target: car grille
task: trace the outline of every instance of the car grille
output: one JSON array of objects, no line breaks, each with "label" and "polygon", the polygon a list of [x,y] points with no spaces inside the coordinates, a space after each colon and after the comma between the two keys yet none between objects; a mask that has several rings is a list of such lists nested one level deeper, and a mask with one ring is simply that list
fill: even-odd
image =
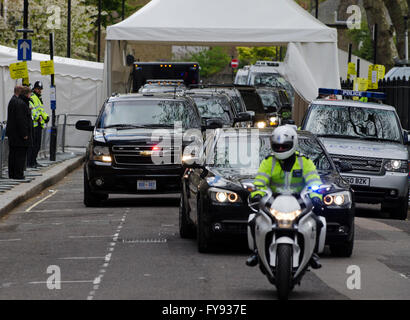
[{"label": "car grille", "polygon": [[[162,148],[157,151],[153,151],[153,147],[156,145],[140,144],[142,145],[116,145],[112,147],[112,151],[115,163],[116,164],[122,166],[134,166],[138,165],[161,164],[174,164],[175,156],[179,155],[181,151],[179,147],[168,147]],[[157,161],[162,159],[164,161],[162,163],[158,163]]]},{"label": "car grille", "polygon": [[352,163],[351,164],[353,168],[353,173],[357,172],[358,173],[382,174],[382,167],[383,161],[382,159],[366,157],[355,156],[339,155],[335,155],[331,155],[333,161],[340,161]]}]

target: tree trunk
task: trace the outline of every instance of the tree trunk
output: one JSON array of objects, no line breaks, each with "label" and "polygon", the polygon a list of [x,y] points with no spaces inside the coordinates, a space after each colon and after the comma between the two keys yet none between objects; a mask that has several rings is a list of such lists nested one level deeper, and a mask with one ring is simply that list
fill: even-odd
[{"label": "tree trunk", "polygon": [[378,26],[377,60],[376,63],[385,65],[387,70],[394,66],[394,59],[398,58],[398,54],[396,46],[394,42],[393,35],[394,28],[389,24],[388,19],[388,12],[386,6],[382,0],[363,0],[364,7],[368,18],[369,29],[373,31],[373,27],[377,22]]},{"label": "tree trunk", "polygon": [[399,56],[403,59],[405,55],[405,40],[404,36],[405,30],[404,18],[408,13],[408,5],[406,0],[384,0],[385,4],[390,16],[396,31],[397,47],[398,52]]}]

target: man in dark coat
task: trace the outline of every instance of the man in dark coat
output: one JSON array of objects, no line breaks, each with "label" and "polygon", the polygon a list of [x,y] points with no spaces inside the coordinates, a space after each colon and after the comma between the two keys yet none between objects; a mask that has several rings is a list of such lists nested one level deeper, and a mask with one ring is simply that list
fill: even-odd
[{"label": "man in dark coat", "polygon": [[[6,133],[9,143],[9,159],[8,163],[9,171],[9,179],[25,179],[24,174],[24,169],[26,161],[28,147],[32,144],[32,124],[31,111],[29,105],[31,90],[27,87],[15,87],[15,94],[10,101],[8,107],[8,115]],[[15,96],[19,94],[18,98]]]}]

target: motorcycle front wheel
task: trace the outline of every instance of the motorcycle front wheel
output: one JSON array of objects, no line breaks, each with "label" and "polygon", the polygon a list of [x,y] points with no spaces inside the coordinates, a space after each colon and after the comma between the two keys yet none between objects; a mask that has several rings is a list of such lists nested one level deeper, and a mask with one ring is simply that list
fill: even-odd
[{"label": "motorcycle front wheel", "polygon": [[279,244],[277,248],[276,278],[276,284],[278,299],[281,300],[287,300],[290,293],[292,289],[292,246],[289,244]]}]

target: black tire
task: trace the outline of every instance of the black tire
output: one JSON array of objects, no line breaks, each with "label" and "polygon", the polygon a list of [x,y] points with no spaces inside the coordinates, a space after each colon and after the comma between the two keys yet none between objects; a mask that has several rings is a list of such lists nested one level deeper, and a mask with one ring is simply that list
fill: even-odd
[{"label": "black tire", "polygon": [[100,206],[102,201],[108,199],[108,194],[97,194],[92,192],[89,186],[89,184],[87,176],[85,170],[84,171],[84,198],[83,202],[86,207],[96,207]]},{"label": "black tire", "polygon": [[211,243],[209,237],[209,228],[206,224],[204,220],[202,209],[202,203],[200,199],[198,199],[198,205],[197,212],[198,216],[197,229],[197,240],[198,252],[203,253],[207,253],[211,251]]},{"label": "black tire", "polygon": [[392,206],[385,208],[384,207],[382,208],[389,212],[390,216],[390,218],[398,220],[406,220],[408,215],[408,198],[402,198],[398,200],[399,204],[393,207],[390,207]]},{"label": "black tire", "polygon": [[329,246],[332,256],[339,257],[347,257],[345,258],[351,257],[352,253],[353,253],[354,243],[354,228],[353,231],[352,238],[348,241],[342,244],[334,244]]},{"label": "black tire", "polygon": [[184,196],[182,192],[181,194],[179,210],[179,229],[180,237],[186,239],[191,239],[195,238],[195,227],[192,222],[188,220],[184,198]]},{"label": "black tire", "polygon": [[287,300],[292,289],[292,246],[289,244],[279,244],[277,248],[277,259],[275,280],[276,280],[277,295],[279,300]]}]

